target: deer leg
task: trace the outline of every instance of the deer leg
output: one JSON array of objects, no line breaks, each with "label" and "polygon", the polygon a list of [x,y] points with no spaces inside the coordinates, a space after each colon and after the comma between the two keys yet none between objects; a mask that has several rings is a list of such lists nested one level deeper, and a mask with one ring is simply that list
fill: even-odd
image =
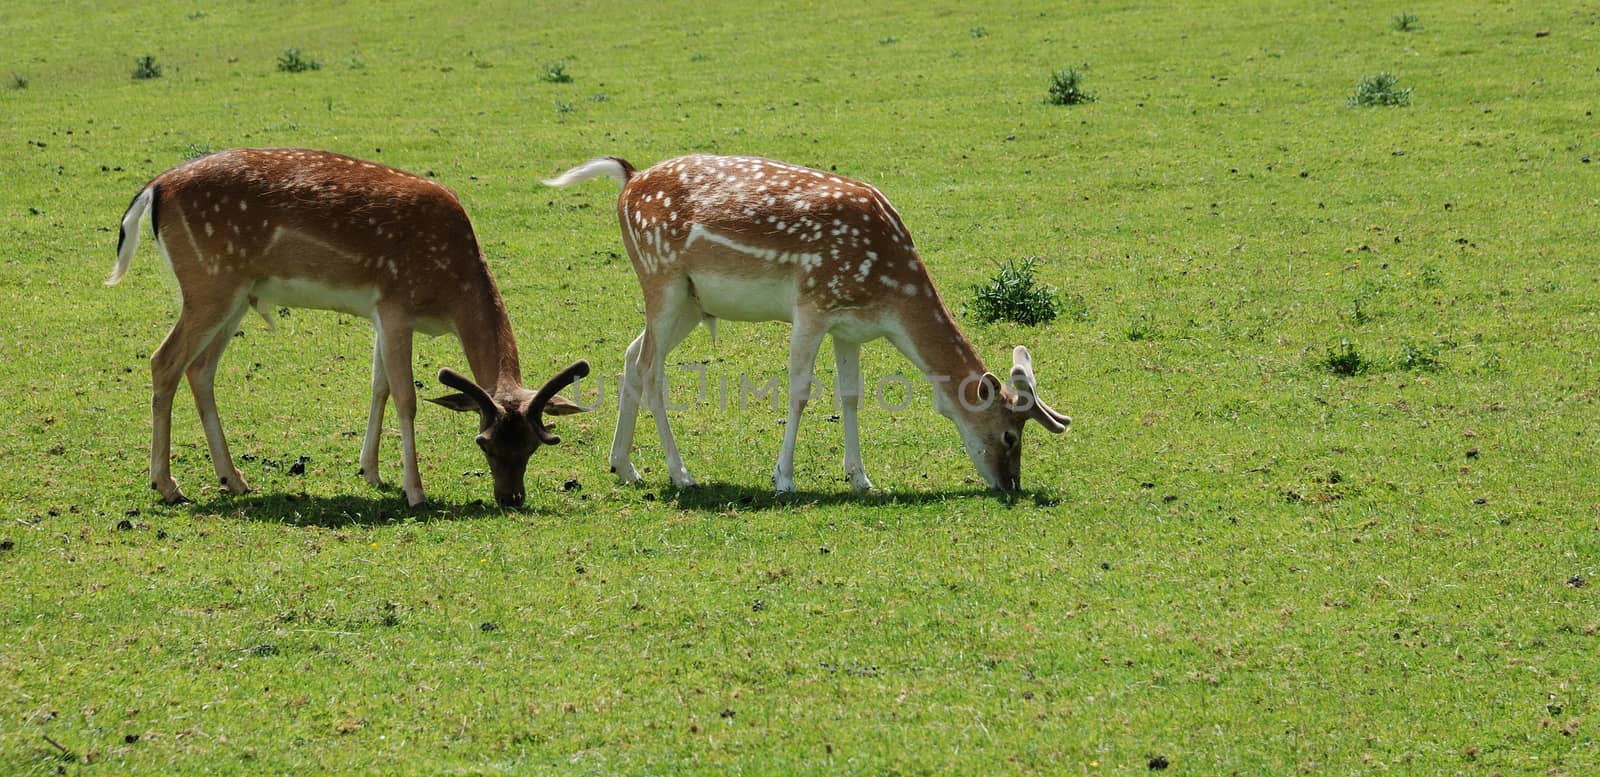
[{"label": "deer leg", "polygon": [[642,370],[645,369],[642,354],[648,332],[642,332],[629,346],[626,351],[623,374],[618,397],[619,413],[609,457],[611,471],[626,483],[639,483],[642,479],[631,462],[631,453],[643,384]]},{"label": "deer leg", "polygon": [[[207,346],[235,313],[242,302],[234,295],[228,295],[213,303],[204,303],[185,298],[177,321],[167,337],[151,356],[152,386],[152,413],[153,423],[150,474],[151,485],[168,504],[188,501],[171,473],[171,410],[177,386],[190,365]],[[197,393],[196,400],[199,404],[202,398]]]},{"label": "deer leg", "polygon": [[874,487],[865,473],[859,442],[858,427],[858,412],[864,389],[860,368],[860,343],[842,340],[835,334],[833,341],[836,369],[836,382],[835,393],[840,403],[844,440],[844,469],[853,489],[857,491],[869,491]]},{"label": "deer leg", "polygon": [[221,485],[233,494],[244,494],[253,491],[233,462],[216,407],[214,396],[214,379],[222,354],[231,341],[240,321],[249,307],[241,302],[215,332],[210,342],[188,366],[186,373],[207,441],[213,465]]},{"label": "deer leg", "polygon": [[384,411],[390,395],[389,386],[384,357],[383,342],[381,336],[375,336],[371,385],[371,399],[368,422],[359,460],[360,473],[371,486],[378,486],[382,483],[379,469],[379,450]]},{"label": "deer leg", "polygon": [[379,308],[374,317],[384,370],[396,413],[402,441],[403,474],[402,489],[410,507],[421,507],[428,501],[421,483],[415,443],[414,424],[416,409],[416,397],[412,368],[412,328],[408,312]]},{"label": "deer leg", "polygon": [[653,328],[646,333],[654,337],[654,344],[648,337],[641,351],[641,359],[649,358],[649,368],[644,377],[644,398],[655,420],[671,480],[678,488],[689,488],[697,485],[684,465],[671,430],[667,412],[667,382],[665,374],[665,358],[701,321],[701,310],[689,303],[686,293],[655,319]]},{"label": "deer leg", "polygon": [[789,404],[783,446],[780,452],[773,478],[776,491],[780,493],[794,493],[794,452],[802,413],[809,398],[813,384],[814,361],[825,331],[813,317],[798,312],[791,331],[789,361]]}]

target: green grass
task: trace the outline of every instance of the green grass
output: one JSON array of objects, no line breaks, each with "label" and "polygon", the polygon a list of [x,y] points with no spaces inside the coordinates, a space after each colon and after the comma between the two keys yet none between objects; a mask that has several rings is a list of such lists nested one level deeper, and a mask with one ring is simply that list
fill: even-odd
[{"label": "green grass", "polygon": [[[1256,3],[1178,10],[1105,2],[948,8],[913,2],[785,8],[745,3],[553,5],[530,20],[524,3],[317,3],[282,5],[26,4],[5,11],[0,67],[28,85],[0,91],[6,183],[0,190],[0,375],[8,389],[0,452],[0,774],[172,772],[1144,774],[1159,756],[1172,774],[1593,774],[1600,766],[1600,584],[1600,578],[1599,273],[1596,264],[1595,65],[1600,16],[1568,5],[1421,3],[1403,9]],[[849,495],[826,399],[808,410],[797,457],[800,496],[774,499],[768,481],[782,432],[776,412],[700,405],[672,419],[699,491],[671,491],[647,420],[635,456],[650,485],[617,487],[604,465],[615,408],[559,421],[563,442],[530,462],[526,510],[495,510],[469,422],[427,405],[418,415],[423,478],[438,508],[412,516],[395,490],[371,491],[355,473],[367,392],[371,326],[344,316],[296,310],[273,332],[250,320],[218,374],[221,414],[256,496],[217,495],[191,403],[177,401],[174,469],[196,504],[164,508],[147,491],[149,355],[173,321],[174,297],[148,241],[122,285],[104,288],[123,207],[150,177],[197,151],[241,145],[316,146],[429,172],[462,195],[505,294],[531,382],[582,356],[613,376],[641,320],[637,289],[616,235],[612,184],[546,191],[536,181],[601,153],[644,164],[689,151],[763,154],[875,182],[896,203],[952,305],[1005,261],[1040,256],[1039,279],[1090,310],[1038,327],[964,324],[994,370],[1018,341],[1030,345],[1044,396],[1076,421],[1061,438],[1029,431],[1020,499],[983,494],[950,425],[926,407],[864,410],[862,436],[877,495]],[[696,333],[673,355],[718,376],[781,376],[785,327],[727,323],[716,346]],[[1349,85],[1387,69],[1428,95],[1405,110],[1350,110]],[[1041,101],[1041,87],[1063,62],[1092,62],[1097,102],[1064,109]],[[417,375],[427,377],[464,361],[452,340],[418,341]],[[868,385],[910,367],[882,341],[864,349]],[[1348,340],[1372,366],[1336,376],[1318,362]],[[322,69],[284,77],[274,65],[287,45],[318,54]],[[149,54],[164,67],[161,79],[131,80],[128,63]],[[1401,36],[1387,26],[1401,9],[1427,21]],[[540,79],[550,61],[579,76],[567,85]],[[688,401],[695,373],[681,369],[674,396]],[[384,475],[396,477],[398,438],[389,436]]]}]

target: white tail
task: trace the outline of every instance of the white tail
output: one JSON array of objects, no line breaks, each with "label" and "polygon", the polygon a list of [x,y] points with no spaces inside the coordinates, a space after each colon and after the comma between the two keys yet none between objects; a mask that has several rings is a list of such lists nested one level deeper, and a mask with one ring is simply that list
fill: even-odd
[{"label": "white tail", "polygon": [[589,370],[586,362],[576,362],[535,392],[522,386],[517,350],[505,309],[463,207],[450,191],[431,181],[387,166],[330,153],[296,149],[238,149],[209,155],[163,173],[137,195],[123,217],[116,264],[108,283],[116,283],[127,272],[137,245],[139,221],[149,209],[157,243],[169,260],[183,299],[178,322],[152,357],[154,431],[151,454],[151,484],[167,502],[185,499],[170,469],[171,404],[179,381],[189,379],[220,485],[237,494],[251,490],[231,459],[213,398],[213,381],[220,358],[246,309],[269,310],[278,305],[336,310],[371,319],[376,329],[368,426],[360,457],[361,473],[378,484],[378,451],[385,406],[392,396],[403,442],[403,490],[410,505],[425,503],[413,435],[416,397],[411,365],[413,331],[455,334],[462,343],[474,380],[443,369],[439,381],[463,393],[432,401],[481,416],[477,441],[489,460],[497,500],[505,506],[522,503],[525,462],[539,445],[560,442],[544,428],[541,415],[575,412],[578,408],[554,393]]},{"label": "white tail", "polygon": [[562,187],[580,183],[597,177],[606,176],[624,184],[634,172],[634,168],[626,161],[613,157],[604,157],[591,160],[555,178],[542,181],[546,186]]},{"label": "white tail", "polygon": [[695,483],[683,464],[666,417],[664,358],[702,319],[792,322],[788,363],[790,398],[784,441],[773,476],[778,491],[793,491],[793,454],[802,412],[809,395],[815,357],[825,334],[833,337],[844,438],[844,469],[854,488],[869,489],[858,441],[857,412],[863,390],[859,363],[860,343],[885,336],[930,379],[937,410],[954,421],[970,459],[991,488],[1019,489],[1021,435],[1025,421],[1033,419],[1052,432],[1063,432],[1070,419],[1046,406],[1039,397],[1027,349],[1016,347],[1010,380],[1004,383],[987,370],[939,297],[898,213],[875,187],[837,175],[758,158],[696,155],[667,160],[639,173],[615,156],[593,160],[547,182],[558,187],[607,174],[624,182],[617,204],[622,236],[644,293],[646,329],[627,349],[618,423],[610,455],[611,469],[627,482],[640,480],[629,458],[640,397],[654,415],[673,482],[682,487]]},{"label": "white tail", "polygon": [[145,187],[131,202],[121,221],[116,261],[112,273],[104,283],[109,286],[117,284],[128,271],[139,242],[141,222],[153,199],[153,188]]}]

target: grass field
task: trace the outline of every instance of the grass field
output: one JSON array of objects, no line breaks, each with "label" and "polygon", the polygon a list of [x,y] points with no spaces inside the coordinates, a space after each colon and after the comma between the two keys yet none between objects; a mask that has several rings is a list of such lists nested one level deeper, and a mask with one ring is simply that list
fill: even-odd
[{"label": "grass field", "polygon": [[[1241,3],[1170,10],[1124,3],[834,3],[778,8],[749,3],[67,3],[0,7],[0,307],[0,383],[0,774],[201,772],[927,774],[1593,774],[1600,770],[1600,162],[1600,5],[1585,3]],[[781,413],[702,402],[672,417],[698,490],[673,491],[648,420],[634,455],[648,486],[621,487],[605,469],[615,405],[558,423],[564,441],[531,461],[525,509],[496,510],[469,420],[428,405],[418,413],[419,449],[433,509],[413,515],[396,489],[372,490],[355,473],[367,395],[371,325],[331,313],[295,311],[273,332],[248,319],[219,372],[219,407],[254,495],[218,494],[191,402],[176,402],[174,471],[196,503],[162,507],[147,488],[149,356],[176,317],[175,291],[148,242],[121,286],[105,288],[123,208],[149,177],[199,152],[241,145],[321,147],[432,174],[462,196],[507,300],[530,383],[581,356],[612,377],[642,320],[637,287],[616,233],[612,183],[549,191],[536,181],[603,153],[644,165],[692,150],[769,156],[874,182],[898,205],[946,299],[957,305],[1002,262],[1032,257],[1073,313],[1042,327],[963,324],[997,371],[1016,342],[1032,347],[1044,395],[1076,421],[1062,438],[1029,431],[1019,499],[990,496],[925,394],[901,412],[868,405],[861,426],[874,495],[850,494],[827,401],[812,402],[800,437],[795,498],[769,493]],[[673,355],[711,379],[782,377],[785,326],[726,323],[715,346],[700,332]],[[1360,80],[1386,70],[1413,91],[1406,107],[1347,106]],[[466,366],[454,340],[418,340],[416,371],[430,397],[437,368]],[[1073,67],[1097,102],[1046,105],[1051,73]],[[881,340],[863,351],[868,385],[912,368]],[[696,372],[675,366],[674,398],[691,403]],[[384,448],[385,478],[398,478],[398,436]],[[287,48],[319,69],[279,71]],[[131,77],[141,56],[153,56],[160,78]]]}]

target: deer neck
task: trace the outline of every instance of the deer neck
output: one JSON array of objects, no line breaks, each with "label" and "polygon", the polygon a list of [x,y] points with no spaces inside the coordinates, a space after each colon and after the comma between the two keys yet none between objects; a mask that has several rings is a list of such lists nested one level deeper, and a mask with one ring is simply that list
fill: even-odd
[{"label": "deer neck", "polygon": [[987,370],[968,339],[955,323],[941,299],[935,297],[931,306],[926,303],[908,303],[902,307],[899,330],[889,339],[922,373],[932,387],[936,411],[951,418],[962,405],[960,392],[974,390],[976,382]]},{"label": "deer neck", "polygon": [[462,306],[456,313],[454,324],[475,382],[497,397],[525,390],[522,383],[518,350],[503,301],[485,265],[483,271],[468,283],[475,287],[467,297],[475,302]]}]

